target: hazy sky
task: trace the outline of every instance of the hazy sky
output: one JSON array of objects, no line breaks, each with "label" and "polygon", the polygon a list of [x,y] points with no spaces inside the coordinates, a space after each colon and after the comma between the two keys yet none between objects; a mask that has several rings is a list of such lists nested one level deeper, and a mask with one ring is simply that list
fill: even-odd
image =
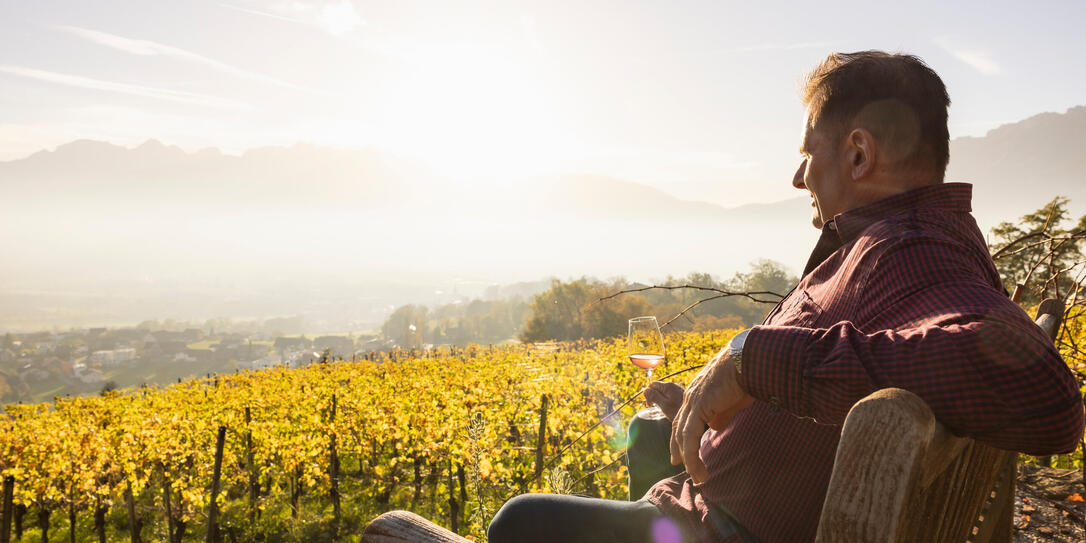
[{"label": "hazy sky", "polygon": [[1086,2],[901,2],[887,8],[859,2],[784,3],[764,2],[404,1],[290,0],[81,1],[1,0],[0,19],[0,160],[10,160],[78,138],[95,138],[132,146],[152,137],[191,150],[214,146],[233,153],[257,146],[301,141],[346,146],[374,146],[422,159],[451,176],[510,178],[542,172],[604,173],[660,187],[681,197],[731,205],[795,196],[788,182],[795,167],[802,110],[796,97],[801,74],[829,52],[874,48],[909,51],[926,59],[944,78],[952,95],[951,135],[979,135],[999,124],[1086,103]]}]

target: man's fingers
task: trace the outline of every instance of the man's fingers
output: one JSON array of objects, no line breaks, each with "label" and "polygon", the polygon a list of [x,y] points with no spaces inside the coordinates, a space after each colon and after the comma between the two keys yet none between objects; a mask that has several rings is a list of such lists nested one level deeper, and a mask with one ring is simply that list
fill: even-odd
[{"label": "man's fingers", "polygon": [[682,415],[681,410],[672,421],[672,425],[671,434],[669,442],[670,458],[671,465],[678,465],[682,463],[681,453],[678,444],[678,423]]},{"label": "man's fingers", "polygon": [[714,416],[708,423],[710,428],[719,431],[724,429],[730,425],[739,412],[748,407],[753,403],[753,398],[748,397],[734,405],[729,409]]},{"label": "man's fingers", "polygon": [[677,398],[671,396],[663,389],[651,388],[644,389],[643,394],[649,406],[658,406],[668,420],[674,420],[678,412],[681,405],[681,395]]},{"label": "man's fingers", "polygon": [[708,477],[707,470],[700,457],[700,445],[701,437],[704,432],[702,422],[695,417],[688,416],[683,420],[684,424],[681,437],[682,441],[681,447],[685,468],[695,483],[703,483]]},{"label": "man's fingers", "polygon": [[738,411],[736,410],[730,410],[718,414],[709,421],[708,425],[711,429],[719,431],[725,429],[731,422]]},{"label": "man's fingers", "polygon": [[701,437],[704,432],[704,423],[689,403],[684,403],[672,424],[672,432],[670,445],[671,461],[673,465],[684,464],[688,473],[696,483],[704,482],[707,478],[707,470],[699,455]]},{"label": "man's fingers", "polygon": [[743,407],[736,406],[732,408],[721,412],[712,417],[708,422],[708,426],[714,430],[720,431],[726,428],[731,423],[734,418]]},{"label": "man's fingers", "polygon": [[686,417],[688,412],[687,405],[683,404],[680,408],[676,416],[672,421],[672,429],[670,442],[671,464],[676,465],[683,464],[683,460],[681,442],[681,438],[682,420]]},{"label": "man's fingers", "polygon": [[658,405],[663,403],[667,403],[668,397],[658,389],[652,387],[643,389],[642,393],[646,400],[650,405]]},{"label": "man's fingers", "polygon": [[656,397],[656,393],[650,388],[646,388],[641,392],[646,401],[647,405],[652,406],[656,404],[656,401],[653,399]]}]

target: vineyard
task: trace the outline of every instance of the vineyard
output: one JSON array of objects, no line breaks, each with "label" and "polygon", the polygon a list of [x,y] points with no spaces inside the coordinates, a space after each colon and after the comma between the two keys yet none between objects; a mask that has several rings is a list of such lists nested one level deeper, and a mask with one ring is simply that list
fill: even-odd
[{"label": "vineyard", "polygon": [[[641,402],[624,403],[645,384],[645,374],[627,362],[625,340],[602,341],[386,353],[372,360],[323,362],[293,369],[284,367],[197,379],[163,388],[144,388],[79,398],[58,398],[51,404],[6,406],[0,421],[0,465],[7,522],[0,526],[0,541],[171,541],[357,541],[363,525],[375,516],[391,509],[410,509],[477,541],[483,541],[486,523],[507,498],[530,490],[626,499],[625,426]],[[723,330],[701,333],[673,333],[667,337],[668,360],[658,377],[705,362],[737,331]],[[1074,311],[1060,341],[1066,359],[1081,378],[1086,374],[1080,347],[1085,339],[1083,315]],[[1054,460],[1059,467],[1082,467],[1082,451]],[[689,371],[673,379],[685,384],[693,374]]]},{"label": "vineyard", "polygon": [[[390,509],[411,509],[476,540],[482,540],[487,521],[506,499],[526,491],[572,492],[621,499],[626,498],[626,472],[622,464],[626,424],[640,404],[621,405],[645,384],[645,374],[627,362],[625,341],[608,341],[457,349],[382,355],[378,360],[325,362],[295,369],[279,368],[198,379],[163,388],[144,388],[82,398],[57,398],[53,404],[7,406],[0,422],[0,469],[12,504],[12,540],[125,541],[353,541],[370,518]],[[736,331],[672,334],[667,339],[669,359],[657,376],[706,361]],[[595,424],[620,406],[619,413]],[[685,383],[692,372],[676,378]]]}]

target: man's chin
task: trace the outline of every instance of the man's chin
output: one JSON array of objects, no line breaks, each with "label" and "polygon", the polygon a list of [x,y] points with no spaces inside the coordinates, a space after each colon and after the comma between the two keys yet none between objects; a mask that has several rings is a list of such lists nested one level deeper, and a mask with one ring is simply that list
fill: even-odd
[{"label": "man's chin", "polygon": [[812,216],[812,225],[817,229],[821,230],[824,225],[824,222],[820,214],[816,208]]}]

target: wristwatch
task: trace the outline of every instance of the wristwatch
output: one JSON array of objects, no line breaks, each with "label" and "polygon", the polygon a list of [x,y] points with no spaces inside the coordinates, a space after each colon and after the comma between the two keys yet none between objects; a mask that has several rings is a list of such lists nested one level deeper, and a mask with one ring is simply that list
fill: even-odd
[{"label": "wristwatch", "polygon": [[745,340],[751,329],[747,329],[740,332],[733,337],[727,346],[728,355],[732,360],[738,374],[742,375],[742,356]]}]

